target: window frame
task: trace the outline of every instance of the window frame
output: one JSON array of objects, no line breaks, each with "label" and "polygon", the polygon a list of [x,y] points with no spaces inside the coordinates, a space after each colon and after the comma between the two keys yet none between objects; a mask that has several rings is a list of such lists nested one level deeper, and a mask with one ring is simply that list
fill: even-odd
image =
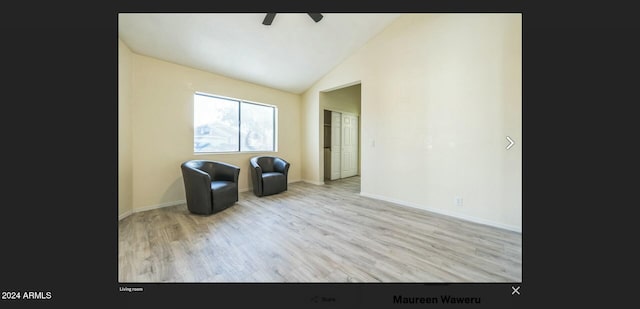
[{"label": "window frame", "polygon": [[[196,95],[237,102],[238,118],[238,129],[237,133],[238,139],[238,150],[232,151],[218,151],[196,152],[192,142],[192,149],[194,155],[225,154],[252,153],[278,153],[278,107],[275,105],[230,97],[202,92],[196,91],[194,94],[193,109],[193,113],[195,113],[195,97]],[[242,134],[241,136],[242,128],[242,103],[247,104],[251,104],[265,107],[269,107],[273,109],[272,122],[273,120],[273,145],[272,150],[254,150],[242,151]],[[195,118],[192,122],[193,132],[192,141],[195,142],[196,133],[195,124]]]}]

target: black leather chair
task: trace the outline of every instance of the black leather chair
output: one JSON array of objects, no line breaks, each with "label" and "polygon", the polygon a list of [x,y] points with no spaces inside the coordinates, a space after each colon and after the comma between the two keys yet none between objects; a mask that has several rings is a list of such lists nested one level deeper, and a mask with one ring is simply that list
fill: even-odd
[{"label": "black leather chair", "polygon": [[250,159],[251,171],[253,186],[253,190],[255,195],[260,197],[279,193],[287,190],[287,186],[288,172],[290,165],[287,161],[278,157],[268,156],[258,156]]},{"label": "black leather chair", "polygon": [[207,215],[215,213],[225,209],[235,204],[238,200],[238,180],[240,171],[239,167],[221,162],[202,160],[192,160],[182,163],[181,168],[184,182],[187,205],[190,212],[197,214]]}]

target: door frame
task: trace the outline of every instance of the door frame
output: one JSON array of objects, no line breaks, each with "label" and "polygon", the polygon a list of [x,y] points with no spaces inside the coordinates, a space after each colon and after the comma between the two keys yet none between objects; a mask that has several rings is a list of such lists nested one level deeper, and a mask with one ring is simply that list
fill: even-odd
[{"label": "door frame", "polygon": [[[318,98],[319,132],[318,136],[319,140],[317,140],[318,144],[319,166],[318,171],[319,181],[313,182],[321,185],[325,182],[324,153],[324,110],[354,115],[358,117],[358,153],[357,157],[358,161],[357,175],[361,176],[362,144],[362,124],[363,120],[362,111],[362,80],[357,80],[355,81],[317,91]],[[361,95],[359,104],[361,113],[359,114],[329,107],[323,107],[322,94],[353,86],[360,85],[361,89]]]}]

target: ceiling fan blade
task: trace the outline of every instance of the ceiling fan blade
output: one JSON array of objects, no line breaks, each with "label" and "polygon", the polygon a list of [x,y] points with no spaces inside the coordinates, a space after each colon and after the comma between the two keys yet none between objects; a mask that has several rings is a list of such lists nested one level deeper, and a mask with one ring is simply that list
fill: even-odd
[{"label": "ceiling fan blade", "polygon": [[267,13],[262,23],[264,25],[271,25],[273,20],[275,17],[276,13]]},{"label": "ceiling fan blade", "polygon": [[308,13],[308,14],[316,23],[320,21],[323,17],[323,15],[319,13]]}]

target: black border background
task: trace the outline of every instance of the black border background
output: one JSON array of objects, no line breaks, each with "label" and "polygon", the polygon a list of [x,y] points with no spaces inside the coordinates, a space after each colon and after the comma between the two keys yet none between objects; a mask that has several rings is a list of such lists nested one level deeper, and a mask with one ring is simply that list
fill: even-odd
[{"label": "black border background", "polygon": [[[461,307],[498,308],[573,306],[582,301],[595,306],[610,306],[617,300],[608,290],[622,285],[601,284],[617,280],[617,264],[623,265],[632,258],[604,239],[607,232],[626,232],[619,216],[612,227],[606,226],[607,214],[603,210],[619,201],[607,194],[606,182],[616,181],[616,171],[626,169],[633,153],[619,150],[630,142],[624,134],[635,130],[628,106],[637,103],[638,71],[638,26],[633,11],[617,3],[543,4],[532,1],[393,1],[382,3],[268,1],[256,4],[179,1],[168,3],[153,1],[106,1],[102,3],[61,1],[10,4],[0,22],[2,71],[2,144],[4,160],[3,206],[0,211],[1,261],[0,291],[52,291],[52,300],[0,300],[0,307],[31,307],[38,305],[114,304],[125,307],[184,308],[347,308],[360,307],[379,308],[428,306],[424,305],[392,305],[391,295],[426,296],[448,294],[483,298],[483,304]],[[511,296],[511,284],[118,284],[117,267],[117,12],[268,12],[523,12],[523,255],[523,281],[520,296]],[[616,263],[600,268],[604,260],[592,261],[599,251],[616,256]],[[120,286],[145,287],[142,293],[118,292]],[[336,302],[314,303],[309,300],[314,296],[334,297]]]}]

